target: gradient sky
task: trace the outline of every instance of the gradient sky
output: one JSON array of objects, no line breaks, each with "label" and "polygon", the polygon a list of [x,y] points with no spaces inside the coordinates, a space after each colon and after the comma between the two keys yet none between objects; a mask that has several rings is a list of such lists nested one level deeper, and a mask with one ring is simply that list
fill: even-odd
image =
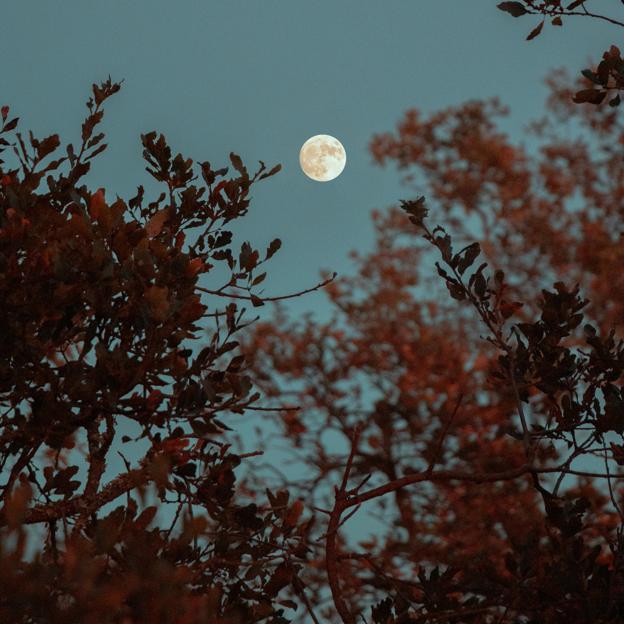
[{"label": "gradient sky", "polygon": [[[549,68],[563,65],[576,73],[591,57],[600,54],[615,35],[614,27],[582,18],[568,19],[563,28],[547,27],[540,38],[528,43],[523,39],[538,20],[530,16],[516,20],[497,10],[495,0],[315,0],[307,3],[299,0],[103,0],[22,1],[3,4],[0,19],[0,99],[22,118],[22,129],[32,128],[39,137],[57,131],[66,139],[77,139],[90,84],[108,76],[125,80],[124,88],[109,104],[104,125],[110,147],[98,160],[88,182],[129,198],[139,184],[150,185],[141,160],[140,133],[155,129],[166,134],[175,152],[219,166],[227,163],[230,150],[239,153],[251,170],[256,160],[283,164],[283,172],[255,187],[250,215],[241,226],[241,235],[261,247],[278,235],[285,245],[270,264],[265,294],[280,294],[316,283],[320,268],[349,272],[348,250],[370,248],[372,237],[369,210],[388,206],[404,195],[395,172],[374,167],[366,148],[372,133],[391,129],[408,106],[431,111],[473,98],[497,95],[513,109],[506,128],[519,137],[524,123],[541,113],[545,91],[541,81]],[[348,152],[347,168],[339,178],[326,184],[308,179],[299,169],[298,152],[304,140],[320,132],[338,137]],[[291,304],[295,310],[324,310],[322,294],[312,294]],[[619,3],[611,3],[615,12],[624,12]]]}]

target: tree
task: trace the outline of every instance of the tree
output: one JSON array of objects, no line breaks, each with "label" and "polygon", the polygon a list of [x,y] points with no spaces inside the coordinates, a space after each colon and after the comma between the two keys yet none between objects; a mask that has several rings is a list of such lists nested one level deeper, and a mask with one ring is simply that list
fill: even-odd
[{"label": "tree", "polygon": [[[106,148],[100,127],[104,104],[121,86],[109,80],[93,87],[79,147],[69,144],[59,158],[60,138],[23,137],[5,105],[1,110],[0,149],[15,165],[0,160],[0,469],[2,473],[0,524],[0,617],[3,622],[214,622],[281,622],[293,603],[279,600],[284,587],[295,582],[299,562],[305,556],[308,525],[284,492],[248,495],[236,488],[235,468],[255,453],[235,454],[226,436],[228,415],[243,415],[254,409],[257,399],[235,336],[248,322],[236,303],[265,304],[255,288],[265,279],[264,264],[281,246],[276,238],[263,253],[245,242],[236,253],[229,224],[248,213],[251,186],[279,172],[279,165],[268,170],[263,163],[252,176],[236,154],[229,154],[233,172],[173,154],[164,137],[153,132],[141,136],[148,173],[165,189],[154,201],[147,200],[142,185],[131,200],[107,199],[104,188],[91,192],[82,181],[96,156]],[[200,331],[214,322],[207,345],[200,345]],[[119,471],[113,463],[116,454],[124,460]]]},{"label": "tree", "polygon": [[[318,567],[301,572],[323,615],[350,624],[367,612],[376,624],[419,622],[619,622],[624,618],[621,466],[624,462],[624,413],[621,272],[621,211],[624,174],[617,145],[624,140],[621,122],[611,107],[578,107],[563,75],[550,79],[549,115],[534,125],[533,150],[511,142],[496,123],[507,110],[497,101],[474,101],[424,117],[417,110],[407,111],[395,132],[374,136],[370,151],[379,164],[394,163],[406,174],[405,182],[425,192],[438,220],[454,231],[431,225],[425,198],[403,202],[401,208],[374,214],[376,245],[371,254],[354,254],[358,273],[332,282],[326,290],[335,313],[328,322],[287,318],[281,311],[275,321],[257,324],[246,350],[253,359],[256,382],[269,398],[286,397],[303,409],[277,414],[274,420],[295,447],[297,460],[306,462],[306,481],[283,480],[325,518],[323,547],[313,547]],[[345,523],[353,515],[381,519],[367,538],[352,535]],[[441,280],[447,295],[435,288]]]},{"label": "tree", "polygon": [[[541,20],[535,25],[526,37],[530,42],[541,34],[546,22],[555,27],[562,27],[568,18],[583,17],[601,21],[624,28],[624,22],[609,16],[598,13],[593,10],[597,3],[586,0],[573,0],[566,2],[559,0],[515,0],[498,3],[498,8],[516,18],[532,15],[541,16]],[[610,107],[618,107],[621,101],[620,92],[624,87],[624,61],[617,46],[612,45],[603,55],[602,59],[595,69],[583,69],[582,74],[587,81],[574,95],[574,102],[581,103],[601,104],[609,94],[609,103]]]},{"label": "tree", "polygon": [[[246,242],[236,252],[229,223],[247,214],[251,186],[278,172],[280,166],[250,174],[236,153],[229,156],[235,174],[173,154],[164,137],[154,132],[141,136],[148,172],[165,191],[149,202],[141,185],[132,199],[107,199],[105,189],[89,190],[83,179],[103,144],[103,105],[121,86],[109,80],[94,87],[78,148],[69,144],[58,158],[59,137],[24,138],[6,106],[1,109],[0,152],[12,162],[0,162],[0,408],[0,588],[0,617],[8,622],[160,622],[228,624],[247,622],[331,621],[406,624],[416,622],[532,623],[619,622],[624,619],[623,514],[624,414],[622,318],[621,233],[624,131],[614,109],[596,95],[573,97],[565,76],[552,76],[548,115],[533,126],[537,150],[512,144],[496,123],[506,111],[497,100],[468,102],[427,117],[409,110],[395,131],[374,137],[370,150],[379,164],[396,163],[417,197],[374,217],[377,239],[373,252],[354,256],[359,270],[353,277],[322,280],[336,314],[327,324],[308,317],[291,322],[284,313],[252,327],[238,304],[256,307],[303,293],[266,298],[256,290],[267,276],[262,266],[281,246],[276,238],[263,254]],[[258,463],[261,450],[235,448],[235,420],[248,413],[271,419],[260,427],[275,448],[275,426],[305,474],[280,469],[269,454],[265,471]],[[585,4],[523,1],[499,5],[513,16],[539,12],[557,25]],[[612,48],[597,69],[583,75],[605,92],[619,88],[619,50]],[[376,524],[366,537],[350,534],[346,523],[365,514]],[[207,345],[198,342],[207,322],[214,323]]]}]

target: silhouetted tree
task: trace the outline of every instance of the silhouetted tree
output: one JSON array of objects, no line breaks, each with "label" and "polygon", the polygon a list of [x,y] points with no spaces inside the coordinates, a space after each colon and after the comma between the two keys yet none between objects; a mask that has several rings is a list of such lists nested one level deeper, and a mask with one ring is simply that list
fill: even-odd
[{"label": "silhouetted tree", "polygon": [[[357,274],[281,297],[263,297],[264,264],[281,246],[276,238],[262,254],[247,241],[235,251],[230,223],[248,213],[250,187],[279,171],[279,166],[250,174],[236,153],[229,156],[235,174],[173,154],[162,135],[142,135],[147,170],[165,190],[151,202],[140,185],[134,198],[110,200],[104,189],[89,190],[84,180],[94,157],[105,149],[101,107],[121,86],[109,80],[94,87],[79,146],[68,145],[59,156],[60,138],[25,137],[5,106],[1,110],[0,176],[0,620],[9,622],[228,623],[338,620],[346,624],[621,622],[624,618],[623,472],[624,446],[622,221],[624,128],[616,115],[617,95],[606,105],[604,93],[621,88],[619,51],[612,47],[574,96],[564,75],[552,76],[548,115],[533,126],[536,149],[513,144],[496,123],[506,111],[498,101],[474,101],[430,115],[409,110],[394,132],[374,137],[370,151],[379,164],[391,161],[404,171],[416,197],[424,191],[442,226],[431,224],[423,196],[374,216],[376,245],[370,254],[354,254]],[[306,316],[293,322],[279,309],[275,319],[251,326],[240,305],[260,306],[325,286],[335,314],[327,323]],[[591,14],[582,3],[522,1],[499,5],[514,17],[536,12],[559,26],[567,15]],[[259,445],[238,450],[234,419],[251,412],[259,424]],[[365,537],[349,533],[347,523],[354,516],[371,518],[371,529]],[[273,454],[278,433],[297,462],[293,469]],[[265,466],[257,457],[268,443]]]},{"label": "silhouetted tree", "polygon": [[[287,492],[261,494],[261,501],[237,490],[235,469],[247,456],[233,452],[223,433],[228,427],[222,415],[247,413],[257,401],[235,335],[247,323],[236,302],[262,306],[265,300],[254,292],[266,275],[263,264],[281,247],[277,238],[261,253],[246,242],[235,253],[229,224],[248,213],[250,187],[280,170],[261,167],[251,176],[236,153],[229,154],[234,176],[203,161],[195,169],[192,160],[172,153],[163,136],[152,132],[141,136],[148,173],[165,189],[154,201],[147,200],[142,186],[131,200],[107,199],[104,188],[91,192],[82,181],[95,157],[107,147],[100,129],[104,102],[121,87],[109,80],[93,89],[78,148],[68,144],[62,157],[57,154],[61,143],[56,134],[41,140],[21,135],[6,106],[1,109],[0,149],[16,163],[0,162],[0,468],[2,474],[0,520],[0,621],[5,622],[220,622],[285,622],[281,614],[293,603],[278,601],[283,587],[294,582],[299,561],[305,556],[309,521],[300,522],[300,503],[289,503]],[[207,344],[202,344],[201,331],[215,323]],[[110,463],[119,454],[124,462]]]},{"label": "silhouetted tree", "polygon": [[[624,28],[624,22],[598,12],[604,10],[606,3],[593,0],[513,0],[499,3],[498,8],[516,18],[534,15],[539,16],[539,20],[526,37],[530,41],[540,35],[546,23],[556,27],[563,27],[564,19],[579,17],[590,18]],[[624,87],[624,61],[617,46],[613,45],[603,55],[602,59],[595,69],[585,69],[581,72],[587,82],[574,94],[574,102],[600,104],[610,94],[609,105],[613,107],[620,106],[620,92]],[[612,2],[608,8],[612,10],[618,3]]]}]

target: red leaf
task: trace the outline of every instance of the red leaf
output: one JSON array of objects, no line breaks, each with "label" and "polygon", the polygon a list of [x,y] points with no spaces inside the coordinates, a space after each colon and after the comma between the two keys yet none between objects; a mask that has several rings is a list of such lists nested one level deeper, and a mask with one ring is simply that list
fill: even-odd
[{"label": "red leaf", "polygon": [[92,218],[97,219],[100,217],[106,207],[105,198],[105,192],[103,188],[100,188],[91,196],[89,206],[89,213]]},{"label": "red leaf", "polygon": [[154,518],[157,512],[157,506],[151,506],[144,509],[134,523],[136,528],[143,530],[147,527]]},{"label": "red leaf", "polygon": [[151,392],[148,397],[146,402],[148,409],[153,410],[157,409],[163,399],[163,394],[160,390],[156,389]]},{"label": "red leaf", "polygon": [[163,208],[156,213],[147,223],[145,228],[148,235],[151,239],[152,238],[159,235],[163,227],[163,226],[167,219],[168,215],[168,208]]},{"label": "red leaf", "polygon": [[181,438],[170,438],[163,441],[161,446],[163,450],[167,452],[174,453],[179,452],[186,448],[189,444],[189,440],[186,438],[179,437]]},{"label": "red leaf", "polygon": [[168,287],[160,287],[152,284],[144,293],[144,298],[148,305],[152,316],[155,320],[163,322],[167,319],[169,308],[169,303],[168,299],[169,291]]},{"label": "red leaf", "polygon": [[293,504],[284,518],[284,522],[285,526],[290,527],[295,527],[299,519],[302,514],[304,507],[302,500],[296,500]]},{"label": "red leaf", "polygon": [[188,262],[187,275],[193,276],[200,272],[205,266],[201,258],[194,258]]}]

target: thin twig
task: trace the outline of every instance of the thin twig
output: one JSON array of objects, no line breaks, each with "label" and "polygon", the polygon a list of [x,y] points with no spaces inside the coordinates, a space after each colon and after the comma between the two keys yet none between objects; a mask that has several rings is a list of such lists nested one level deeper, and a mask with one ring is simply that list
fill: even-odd
[{"label": "thin twig", "polygon": [[610,471],[609,467],[608,458],[608,452],[606,447],[606,443],[604,443],[604,460],[605,468],[607,475],[607,482],[611,501],[615,508],[620,518],[620,521],[624,523],[624,516],[620,507],[615,498],[615,496],[612,488]]},{"label": "thin twig", "polygon": [[614,25],[624,27],[624,23],[609,17],[598,14],[591,13],[586,11],[582,12],[574,11],[576,12],[565,13],[564,16],[580,16],[591,17],[596,19],[605,21]]},{"label": "thin twig", "polygon": [[197,287],[197,289],[208,294],[215,295],[227,298],[251,301],[258,300],[262,302],[274,302],[298,297],[320,289],[333,281],[336,277],[338,273],[333,273],[331,277],[321,282],[310,288],[286,295],[268,297],[250,296],[231,293],[227,293],[215,290],[208,289],[201,287]]},{"label": "thin twig", "polygon": [[320,621],[316,615],[308,598],[307,597],[303,583],[299,582],[295,586],[296,591],[298,595],[302,600],[310,616],[315,624],[320,624]]},{"label": "thin twig", "polygon": [[455,418],[463,399],[463,394],[460,394],[458,398],[454,409],[451,415],[444,424],[443,428],[439,437],[433,454],[427,470],[431,472],[434,468],[438,460],[441,453],[443,444],[451,425]]}]

